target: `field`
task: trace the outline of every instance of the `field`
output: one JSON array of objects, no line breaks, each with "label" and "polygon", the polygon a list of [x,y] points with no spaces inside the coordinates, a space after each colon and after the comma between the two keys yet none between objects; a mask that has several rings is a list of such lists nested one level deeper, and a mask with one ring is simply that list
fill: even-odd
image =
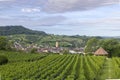
[{"label": "field", "polygon": [[67,54],[63,55],[55,54],[28,54],[17,52],[12,52],[0,51],[0,55],[4,55],[8,57],[9,61],[7,64],[1,65],[0,66],[0,79],[3,80],[97,80],[114,79],[119,79],[120,77],[120,58],[116,57],[106,59],[108,58],[101,56],[85,56],[77,54]]}]

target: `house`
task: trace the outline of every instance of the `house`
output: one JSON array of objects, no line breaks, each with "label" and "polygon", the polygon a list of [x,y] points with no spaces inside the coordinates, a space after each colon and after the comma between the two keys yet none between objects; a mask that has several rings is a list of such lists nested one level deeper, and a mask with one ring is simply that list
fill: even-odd
[{"label": "house", "polygon": [[50,49],[50,52],[55,53],[59,53],[63,51],[63,49],[61,48],[54,47]]},{"label": "house", "polygon": [[84,48],[72,48],[74,49],[69,49],[69,53],[74,54],[80,54],[84,53]]},{"label": "house", "polygon": [[49,52],[49,48],[39,48],[38,47],[37,52],[41,52],[48,53]]},{"label": "house", "polygon": [[77,52],[73,50],[69,50],[69,53],[74,54],[78,53]]},{"label": "house", "polygon": [[20,43],[16,42],[15,41],[14,46],[17,50],[23,50],[24,52],[25,49]]},{"label": "house", "polygon": [[105,51],[101,46],[94,54],[94,55],[99,56],[101,56],[108,55],[107,51]]}]

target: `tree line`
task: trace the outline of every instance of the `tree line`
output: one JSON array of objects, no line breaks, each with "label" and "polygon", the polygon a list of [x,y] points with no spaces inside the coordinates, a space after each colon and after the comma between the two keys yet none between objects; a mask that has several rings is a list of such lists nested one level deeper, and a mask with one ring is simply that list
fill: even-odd
[{"label": "tree line", "polygon": [[119,56],[120,58],[120,49],[119,51],[120,47],[120,43],[119,39],[102,39],[92,38],[88,40],[86,44],[85,51],[87,53],[91,53],[95,52],[98,48],[102,47],[103,48],[109,53],[109,57],[115,56]]}]

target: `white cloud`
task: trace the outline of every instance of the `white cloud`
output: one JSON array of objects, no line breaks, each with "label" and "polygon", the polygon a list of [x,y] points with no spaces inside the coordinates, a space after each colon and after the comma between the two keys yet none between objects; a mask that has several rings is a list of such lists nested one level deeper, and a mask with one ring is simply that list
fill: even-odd
[{"label": "white cloud", "polygon": [[52,17],[48,17],[41,19],[39,19],[37,24],[40,26],[54,26],[65,21],[67,18],[63,16],[50,16]]},{"label": "white cloud", "polygon": [[51,12],[64,12],[69,11],[82,10],[86,10],[91,9],[102,6],[110,5],[115,4],[119,4],[119,0],[68,0],[70,1],[66,0],[48,0],[45,5],[43,9],[44,11]]},{"label": "white cloud", "polygon": [[20,10],[23,12],[28,12],[26,13],[36,12],[40,12],[40,9],[38,8],[24,8]]},{"label": "white cloud", "polygon": [[11,1],[15,1],[13,0],[0,0],[0,2]]}]

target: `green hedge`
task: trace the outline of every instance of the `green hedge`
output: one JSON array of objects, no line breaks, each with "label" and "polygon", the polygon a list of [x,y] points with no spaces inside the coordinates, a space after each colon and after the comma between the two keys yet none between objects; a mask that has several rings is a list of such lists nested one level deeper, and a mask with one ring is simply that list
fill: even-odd
[{"label": "green hedge", "polygon": [[7,63],[8,61],[7,57],[3,56],[4,55],[0,55],[0,65]]}]

